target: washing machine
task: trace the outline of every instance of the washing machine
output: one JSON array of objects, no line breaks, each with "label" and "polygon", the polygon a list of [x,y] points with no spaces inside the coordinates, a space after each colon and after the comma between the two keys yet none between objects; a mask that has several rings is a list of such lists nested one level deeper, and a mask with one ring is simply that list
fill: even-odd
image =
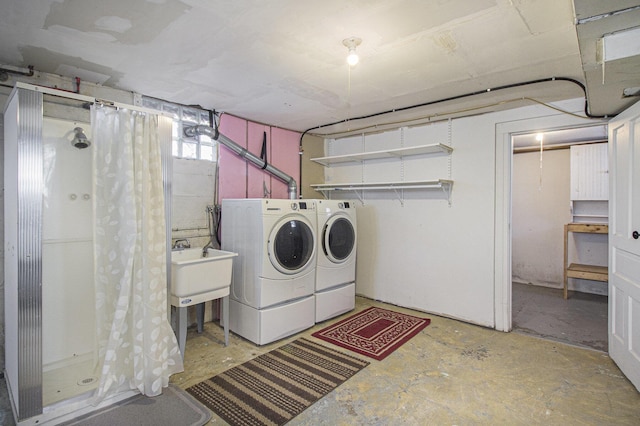
[{"label": "washing machine", "polygon": [[315,201],[274,199],[224,199],[222,203],[221,230],[222,249],[239,253],[233,265],[233,274],[230,292],[229,323],[230,330],[259,345],[269,343],[296,333],[312,326],[315,322],[315,282],[317,239],[317,218]]},{"label": "washing machine", "polygon": [[357,235],[356,228],[356,203],[348,200],[316,200],[318,233],[315,299],[316,306],[315,310],[316,322],[323,321],[354,309],[355,305],[355,286],[356,264]]}]

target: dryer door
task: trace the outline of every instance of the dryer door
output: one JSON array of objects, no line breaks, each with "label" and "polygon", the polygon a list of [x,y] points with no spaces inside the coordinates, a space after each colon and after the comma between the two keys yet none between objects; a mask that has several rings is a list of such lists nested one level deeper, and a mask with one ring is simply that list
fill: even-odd
[{"label": "dryer door", "polygon": [[290,216],[280,220],[272,230],[268,243],[268,248],[269,258],[273,266],[279,271],[285,274],[292,275],[300,272],[307,268],[312,262],[315,251],[315,239],[313,230],[310,223],[300,216]]},{"label": "dryer door", "polygon": [[347,217],[341,215],[331,216],[326,223],[322,232],[322,247],[325,255],[334,263],[340,264],[345,262],[351,255],[354,251],[356,240],[356,236],[354,228],[351,222]]}]

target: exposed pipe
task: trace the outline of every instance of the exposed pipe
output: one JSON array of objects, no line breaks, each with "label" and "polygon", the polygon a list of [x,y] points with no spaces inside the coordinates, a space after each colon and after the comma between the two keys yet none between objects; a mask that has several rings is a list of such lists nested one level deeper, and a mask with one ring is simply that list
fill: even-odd
[{"label": "exposed pipe", "polygon": [[289,199],[297,199],[297,184],[294,178],[288,175],[247,150],[224,135],[220,133],[212,127],[201,125],[186,127],[184,130],[185,135],[189,137],[194,137],[200,135],[205,135],[220,143],[242,158],[248,161],[257,167],[264,170],[270,174],[288,185]]},{"label": "exposed pipe", "polygon": [[8,74],[15,74],[30,77],[34,76],[34,69],[33,65],[29,65],[28,68],[21,68],[9,65],[0,65],[0,81],[4,81],[8,80]]},{"label": "exposed pipe", "polygon": [[609,12],[604,13],[580,19],[576,19],[576,25],[580,25],[591,22],[625,13],[638,10],[640,6],[636,5],[628,8]]}]

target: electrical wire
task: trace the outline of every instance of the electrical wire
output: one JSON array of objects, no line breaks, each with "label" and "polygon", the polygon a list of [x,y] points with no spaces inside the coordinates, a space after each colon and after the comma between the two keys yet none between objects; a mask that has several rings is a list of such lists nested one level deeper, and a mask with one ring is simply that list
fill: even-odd
[{"label": "electrical wire", "polygon": [[[616,115],[594,115],[589,112],[589,106],[586,91],[586,87],[580,81],[567,77],[549,77],[540,79],[499,86],[487,89],[421,103],[351,118],[313,127],[306,130],[301,134],[300,141],[300,145],[302,145],[302,139],[305,135],[313,130],[319,129],[358,120],[362,120],[423,107],[479,95],[509,89],[547,82],[559,82],[557,81],[569,82],[578,86],[583,92],[585,101],[584,108],[585,117],[571,113],[541,102],[531,98],[521,97],[516,100],[521,100],[526,99],[546,106],[568,114],[582,118],[599,119],[609,118]],[[391,122],[367,126],[362,128],[365,129],[404,123],[401,121],[397,122]],[[432,116],[444,116],[447,114],[441,113]],[[351,129],[347,132],[359,131],[360,129]],[[461,110],[453,113],[467,112],[465,110]],[[319,136],[327,136],[330,134],[319,134]],[[480,108],[470,108],[469,110],[476,110]],[[419,119],[413,119],[407,121],[415,121]],[[505,102],[501,102],[494,105],[499,105]],[[486,108],[486,105],[481,108]],[[426,118],[419,118],[423,120]]]},{"label": "electrical wire", "polygon": [[[219,166],[220,144],[216,142],[216,162],[214,174],[214,185],[213,208],[210,212],[207,208],[208,218],[208,225],[210,237],[210,243],[213,243],[214,238],[220,248],[221,246],[221,241],[219,233],[220,224],[219,197]],[[218,113],[214,110],[209,110],[209,125],[215,129],[215,136],[219,136],[219,121],[222,113]]]},{"label": "electrical wire", "polygon": [[417,117],[409,119],[387,122],[365,126],[358,128],[350,128],[349,130],[330,133],[324,133],[320,136],[327,137],[332,137],[338,135],[342,135],[354,133],[359,133],[369,129],[376,129],[385,130],[392,126],[397,126],[418,125],[434,122],[433,118],[440,118],[443,120],[451,116],[503,105],[514,102],[529,101],[577,118],[586,119],[588,118],[562,109],[530,97],[521,97],[493,103],[485,104],[472,107]]},{"label": "electrical wire", "polygon": [[[604,119],[612,117],[618,114],[604,115],[594,115],[590,113],[588,100],[585,85],[579,81],[568,77],[548,77],[550,78],[539,79],[506,85],[499,86],[479,91],[467,93],[450,97],[375,113],[342,120],[309,128],[302,132],[299,141],[300,150],[302,150],[304,136],[311,131],[349,122],[371,118],[394,113],[423,107],[493,92],[547,82],[553,82],[562,81],[571,83],[576,85],[582,90],[584,98],[584,117],[561,109],[532,98],[524,97],[496,103],[492,105],[486,105],[481,107],[469,108],[448,113],[434,114],[431,117],[458,114],[511,102],[526,100],[543,105],[554,110],[580,118],[599,119]],[[346,131],[326,134],[317,134],[321,137],[324,137],[347,133],[358,132],[372,128],[385,127],[424,120],[430,117],[422,117],[409,120],[380,123]],[[300,175],[302,175],[302,156],[300,156]],[[302,187],[300,190],[300,196],[302,196]]]}]

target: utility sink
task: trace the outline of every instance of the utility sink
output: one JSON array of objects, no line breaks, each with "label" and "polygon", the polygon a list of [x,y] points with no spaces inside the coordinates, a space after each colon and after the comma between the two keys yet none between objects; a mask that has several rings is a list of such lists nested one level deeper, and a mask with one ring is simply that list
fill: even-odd
[{"label": "utility sink", "polygon": [[[214,292],[218,294],[217,290],[225,290],[226,295],[231,282],[233,259],[237,253],[214,249],[207,249],[207,256],[203,257],[201,248],[176,250],[171,252],[171,293],[173,306],[186,306],[196,303],[200,303],[200,299],[208,297],[204,300],[213,300],[210,296],[204,296]],[[174,300],[179,303],[174,304]]]},{"label": "utility sink", "polygon": [[225,347],[229,343],[229,297],[232,273],[233,259],[237,253],[214,249],[208,249],[205,257],[201,248],[175,250],[171,252],[171,305],[176,307],[176,312],[174,324],[181,354],[184,358],[187,330],[187,312],[188,306],[197,305],[198,313],[198,333],[202,332],[204,317],[204,307],[203,303],[211,300],[222,299],[222,322],[224,329]]}]

